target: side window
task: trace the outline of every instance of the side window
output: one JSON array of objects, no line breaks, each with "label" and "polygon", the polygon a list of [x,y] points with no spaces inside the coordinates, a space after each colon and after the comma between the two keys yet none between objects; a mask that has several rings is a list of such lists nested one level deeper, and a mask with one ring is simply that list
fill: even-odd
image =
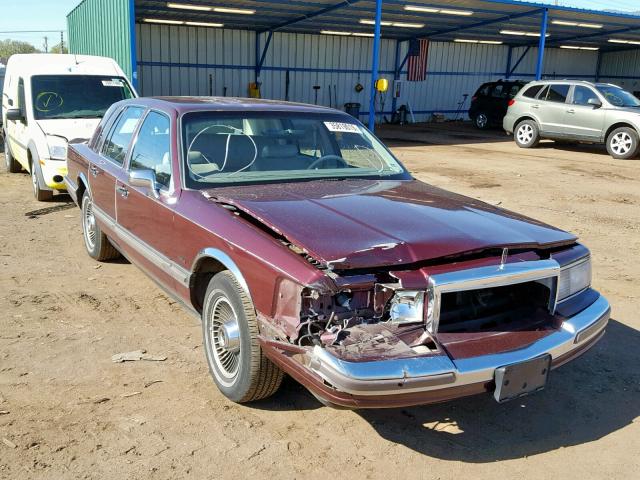
[{"label": "side window", "polygon": [[573,104],[576,105],[588,106],[589,99],[599,99],[594,91],[587,87],[577,85],[574,89],[573,100]]},{"label": "side window", "polygon": [[130,165],[130,170],[145,169],[149,169],[154,171],[156,175],[156,182],[168,188],[171,180],[170,127],[170,120],[166,115],[151,111],[146,117],[139,131],[137,139],[133,149]]},{"label": "side window", "polygon": [[491,93],[492,98],[506,98],[506,90],[504,85],[502,84],[496,84]]},{"label": "side window", "polygon": [[523,94],[524,97],[531,98],[536,98],[537,94],[542,90],[543,86],[544,85],[535,85],[526,89],[524,93]]},{"label": "side window", "polygon": [[570,88],[570,85],[562,84],[551,84],[547,93],[546,100],[551,102],[558,103],[566,103],[566,102]]},{"label": "side window", "polygon": [[128,147],[136,127],[144,109],[139,107],[128,107],[122,114],[109,133],[104,143],[102,150],[103,155],[109,158],[120,165],[122,165],[126,157]]},{"label": "side window", "polygon": [[492,84],[483,84],[478,90],[475,95],[477,97],[487,97],[489,94]]},{"label": "side window", "polygon": [[509,89],[508,93],[508,97],[510,98],[514,98],[519,92],[522,87],[518,84],[513,84]]}]

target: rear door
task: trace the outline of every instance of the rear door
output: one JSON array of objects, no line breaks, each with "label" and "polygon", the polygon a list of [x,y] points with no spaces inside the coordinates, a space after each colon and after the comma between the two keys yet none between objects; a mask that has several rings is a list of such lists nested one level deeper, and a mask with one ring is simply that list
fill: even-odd
[{"label": "rear door", "polygon": [[138,170],[150,170],[154,172],[158,189],[157,193],[150,188],[129,185],[128,176],[117,180],[116,195],[117,218],[121,234],[125,236],[128,246],[132,249],[129,253],[141,266],[167,287],[175,289],[175,279],[181,273],[176,267],[174,256],[175,244],[173,215],[177,197],[173,184],[171,140],[171,120],[166,114],[155,110],[150,110],[144,119],[133,143],[128,165],[127,172]]},{"label": "rear door", "polygon": [[570,99],[570,103],[567,107],[565,121],[568,134],[574,138],[595,141],[599,141],[602,136],[605,122],[606,111],[588,103],[590,99],[595,99],[602,102],[594,89],[584,85],[575,85],[572,90]]},{"label": "rear door", "polygon": [[567,105],[571,85],[567,83],[552,83],[547,86],[538,97],[539,101],[534,103],[531,108],[533,109],[539,121],[541,130],[543,134],[549,134],[555,137],[562,137],[568,135],[565,124]]},{"label": "rear door", "polygon": [[116,120],[112,124],[106,134],[104,141],[100,147],[100,153],[94,162],[90,162],[87,177],[89,181],[89,186],[94,202],[94,207],[107,216],[111,221],[116,221],[115,195],[116,179],[123,177],[126,173],[124,171],[124,163],[132,139],[138,123],[145,109],[137,106],[131,106],[123,109]]},{"label": "rear door", "polygon": [[25,87],[24,79],[21,76],[18,80],[16,90],[15,88],[16,95],[12,105],[8,104],[10,108],[15,109],[16,108],[20,110],[23,117],[22,121],[15,121],[7,120],[6,128],[11,152],[16,159],[24,168],[28,170],[28,159],[27,152],[29,139]]}]

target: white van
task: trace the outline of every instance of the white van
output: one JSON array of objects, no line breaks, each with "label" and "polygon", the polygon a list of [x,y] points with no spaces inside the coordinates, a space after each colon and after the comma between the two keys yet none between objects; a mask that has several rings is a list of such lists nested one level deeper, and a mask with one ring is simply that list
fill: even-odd
[{"label": "white van", "polygon": [[18,54],[10,57],[6,66],[2,102],[2,120],[5,142],[5,155],[7,172],[17,173],[23,168],[31,174],[35,198],[42,201],[51,199],[54,190],[65,190],[63,179],[67,172],[66,161],[68,141],[90,138],[106,110],[115,102],[138,96],[116,62],[110,58],[94,56],[51,54]]}]

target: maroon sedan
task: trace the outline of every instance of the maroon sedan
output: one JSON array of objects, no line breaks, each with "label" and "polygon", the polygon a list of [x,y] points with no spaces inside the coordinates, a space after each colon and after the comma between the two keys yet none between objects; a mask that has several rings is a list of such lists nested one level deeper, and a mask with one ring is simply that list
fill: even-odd
[{"label": "maroon sedan", "polygon": [[607,300],[591,288],[590,252],[571,234],[517,214],[430,186],[414,179],[394,156],[361,123],[344,113],[322,107],[260,100],[221,98],[139,98],[113,104],[88,144],[74,144],[69,148],[67,189],[81,209],[86,250],[97,261],[124,255],[202,320],[205,352],[213,379],[224,395],[236,402],[254,401],[274,394],[286,372],[327,405],[362,408],[425,404],[490,391],[500,403],[544,388],[550,371],[586,351],[602,337],[611,312]]}]

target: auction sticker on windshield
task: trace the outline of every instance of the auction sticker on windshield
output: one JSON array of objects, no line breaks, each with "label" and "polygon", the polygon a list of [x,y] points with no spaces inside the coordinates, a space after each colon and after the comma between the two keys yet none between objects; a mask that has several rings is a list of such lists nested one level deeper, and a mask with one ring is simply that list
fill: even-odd
[{"label": "auction sticker on windshield", "polygon": [[329,131],[333,132],[337,132],[356,133],[360,135],[361,131],[358,125],[348,123],[334,122],[323,122]]},{"label": "auction sticker on windshield", "polygon": [[104,80],[102,81],[102,85],[106,87],[123,87],[123,83],[122,80],[118,79],[112,79],[110,80]]}]

